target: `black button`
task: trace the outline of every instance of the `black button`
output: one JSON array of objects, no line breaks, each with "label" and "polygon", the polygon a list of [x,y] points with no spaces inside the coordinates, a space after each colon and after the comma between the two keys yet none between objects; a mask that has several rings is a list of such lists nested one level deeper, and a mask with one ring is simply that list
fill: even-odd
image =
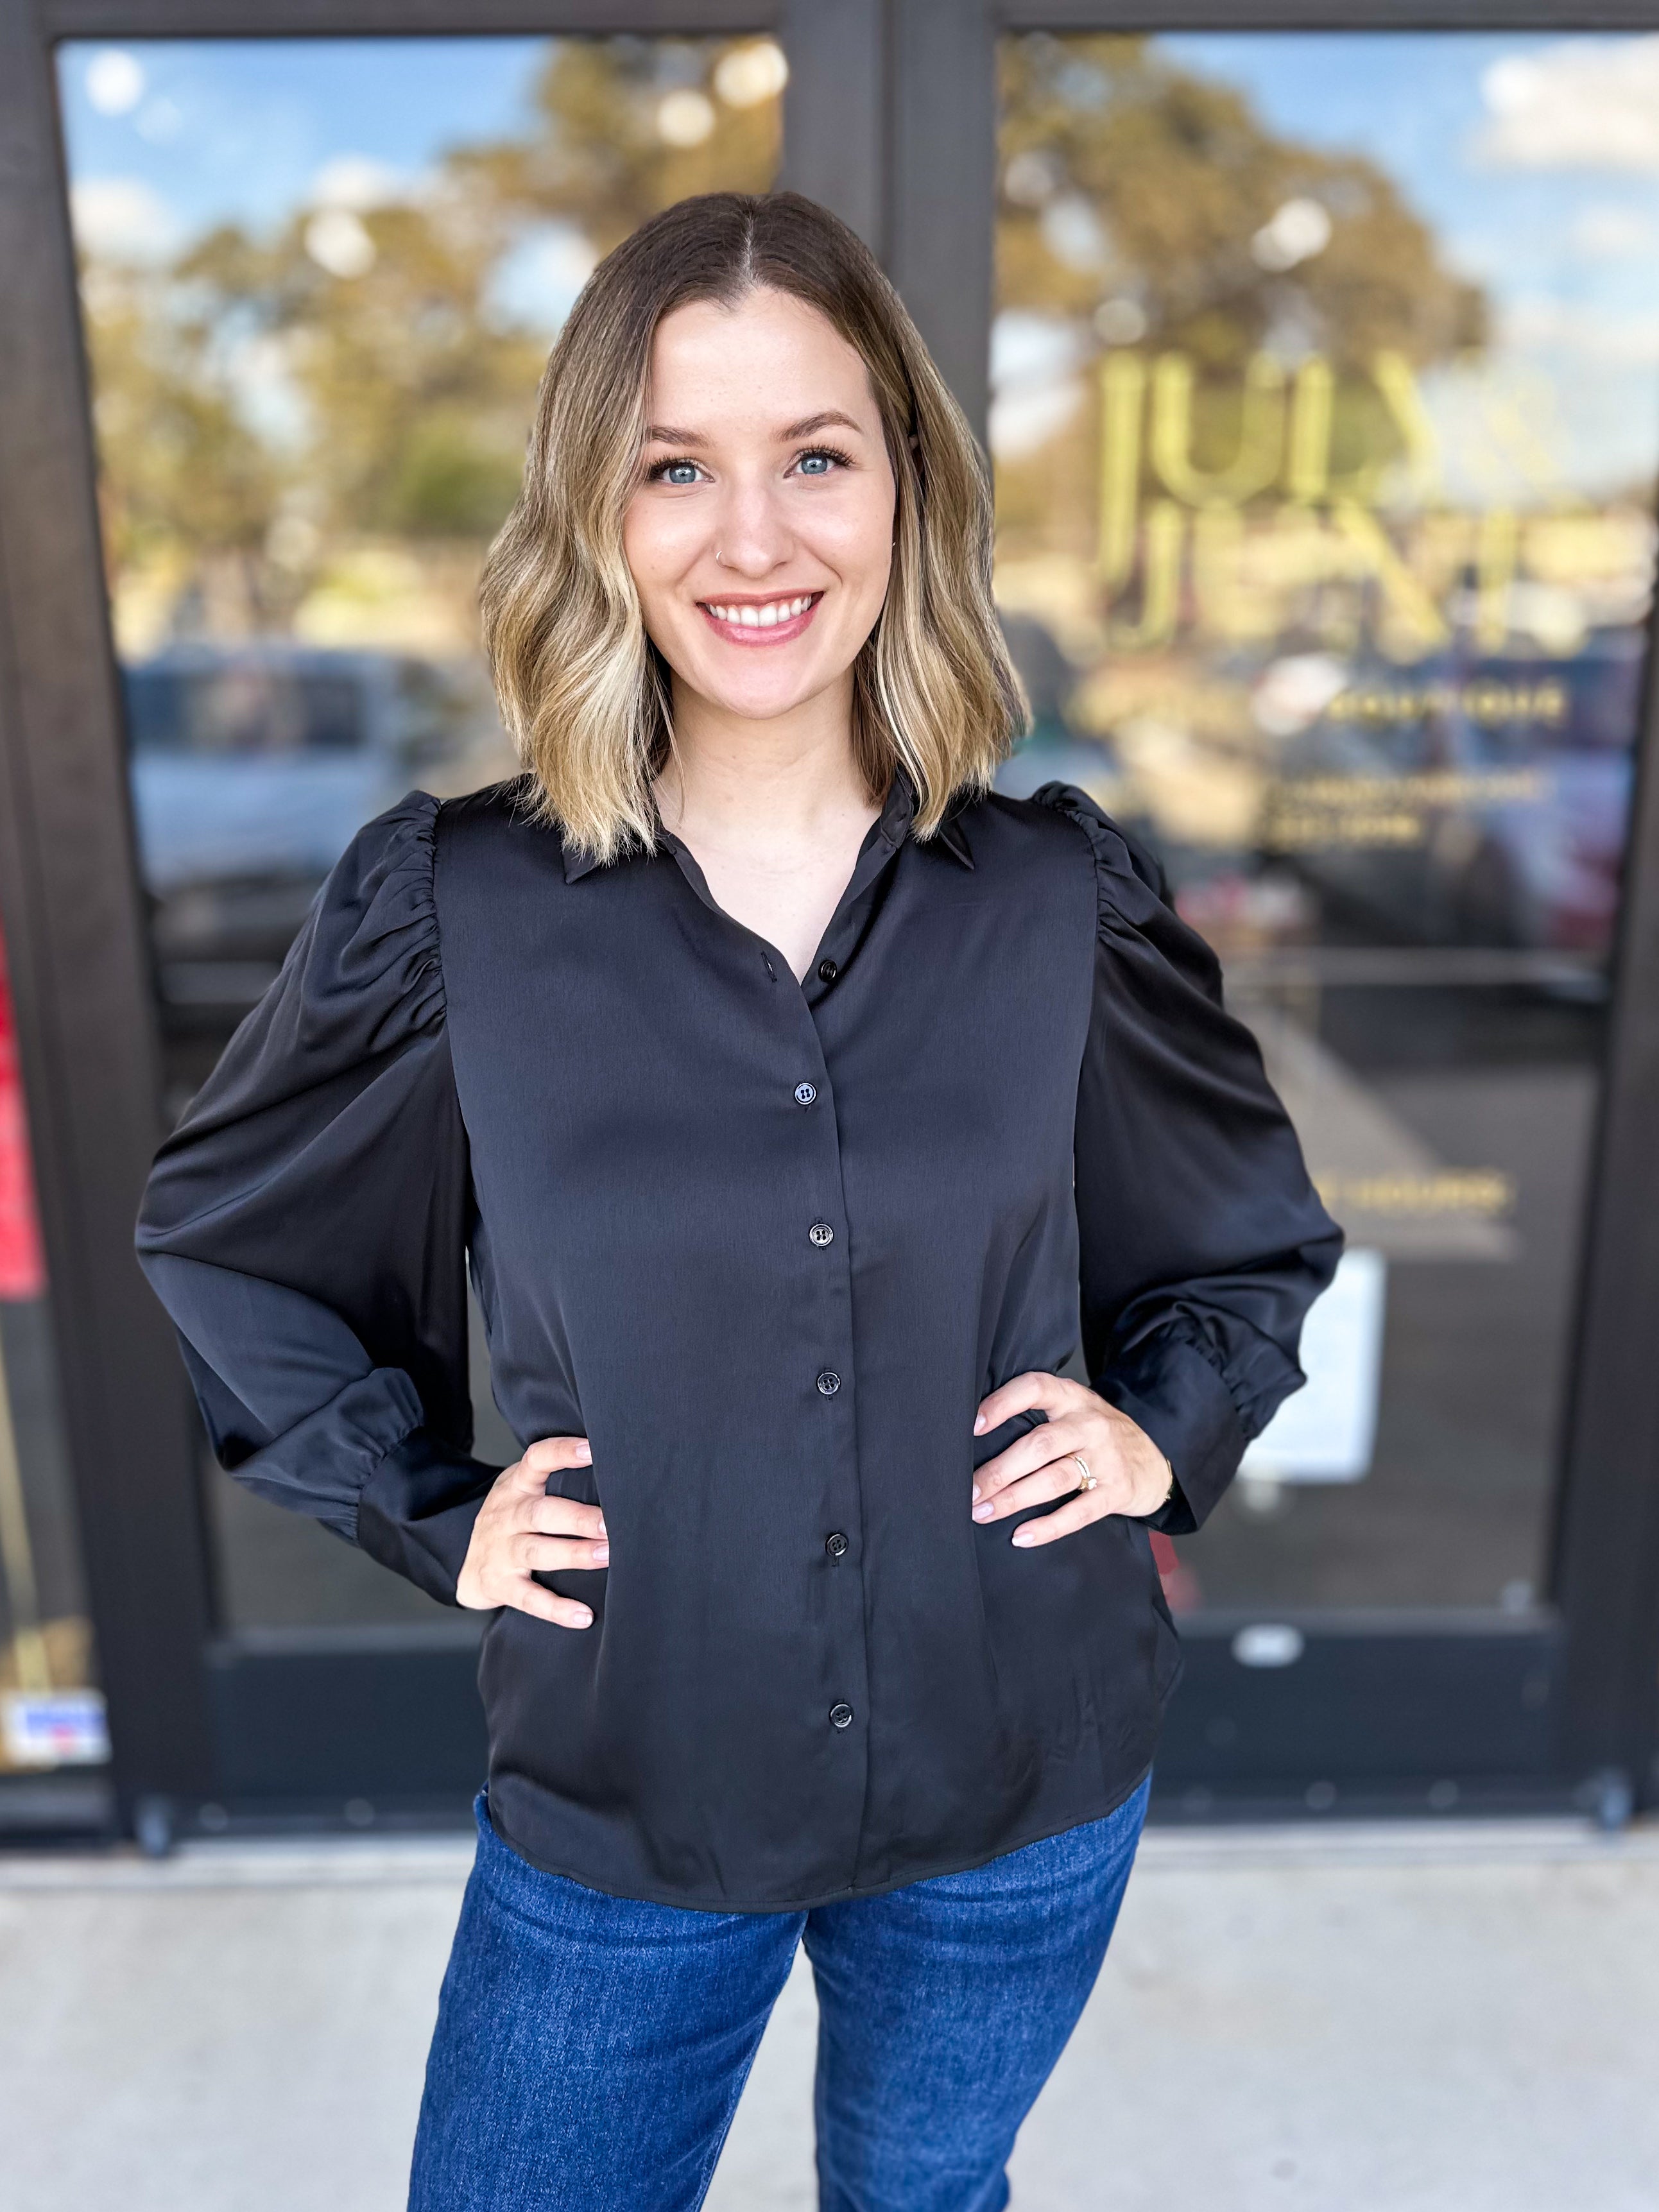
[{"label": "black button", "polygon": [[824,1545],[825,1552],[831,1559],[839,1559],[845,1554],[848,1547],[848,1540],[844,1534],[837,1531],[827,1535]]},{"label": "black button", "polygon": [[838,1729],[843,1729],[850,1725],[854,1718],[853,1709],[845,1702],[838,1702],[830,1709],[829,1718],[832,1725]]},{"label": "black button", "polygon": [[819,1373],[816,1379],[817,1388],[820,1394],[827,1397],[834,1395],[841,1388],[841,1377],[832,1370],[826,1370]]},{"label": "black button", "polygon": [[810,1107],[815,1101],[817,1095],[816,1088],[811,1083],[804,1081],[795,1086],[793,1096],[796,1103],[803,1107]]},{"label": "black button", "polygon": [[826,958],[819,963],[817,972],[819,980],[825,984],[832,984],[836,979],[840,971],[837,964],[833,959]]},{"label": "black button", "polygon": [[828,1222],[817,1221],[811,1224],[808,1233],[810,1242],[814,1247],[821,1249],[827,1247],[834,1241],[834,1229]]}]

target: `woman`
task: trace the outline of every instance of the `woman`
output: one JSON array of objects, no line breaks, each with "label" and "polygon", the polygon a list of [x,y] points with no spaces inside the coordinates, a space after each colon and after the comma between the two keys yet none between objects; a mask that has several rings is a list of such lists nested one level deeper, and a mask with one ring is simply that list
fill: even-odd
[{"label": "woman", "polygon": [[[444,1601],[488,1611],[480,1673],[492,1747],[477,1847],[430,2057],[410,2202],[423,2209],[698,2205],[768,2014],[804,1936],[821,2000],[817,2113],[823,2203],[852,2212],[979,2212],[1006,2202],[1006,2157],[1097,1974],[1139,1836],[1158,1720],[1178,1666],[1147,1531],[1194,1529],[1298,1373],[1298,1328],[1340,1249],[1249,1035],[1224,1012],[1215,959],[1164,900],[1157,867],[1078,791],[989,796],[1020,708],[989,599],[990,507],[973,440],[898,301],[858,240],[808,201],[713,195],[647,222],[591,278],[547,367],[520,500],[489,557],[483,604],[498,696],[526,766],[518,781],[446,804],[416,793],[357,836],[283,968],[157,1162],[140,1231],[144,1265],[174,1316],[217,1454],[252,1489],[326,1523]],[[525,1455],[503,1471],[471,1458],[464,1289],[468,1259],[489,1331],[495,1393]]]}]

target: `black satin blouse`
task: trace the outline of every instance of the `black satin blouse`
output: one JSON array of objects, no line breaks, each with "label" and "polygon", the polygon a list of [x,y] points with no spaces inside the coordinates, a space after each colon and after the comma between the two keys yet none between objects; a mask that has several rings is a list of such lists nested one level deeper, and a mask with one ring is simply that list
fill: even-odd
[{"label": "black satin blouse", "polygon": [[719,909],[683,846],[596,867],[523,818],[514,784],[446,803],[416,793],[362,830],[330,878],[282,971],[157,1158],[138,1228],[142,1262],[173,1316],[217,1455],[253,1492],[310,1515],[448,1603],[492,1468],[471,1458],[465,1283],[469,1260],[488,1331],[496,1399],[518,1438],[585,1433],[593,1462],[552,1484],[605,1510],[611,1566],[547,1579],[593,1607],[594,1626],[572,1632],[506,1608],[488,1619],[480,1662],[495,1825],[530,1862],[619,1895],[714,1909],[794,1909],[964,1868],[1113,1809],[1143,1778],[1180,1662],[1144,1523],[1117,1516],[1031,1551],[970,1518],[970,1474],[1035,1416],[975,1440],[977,1401],[1013,1375],[1083,1357],[1095,1388],[1143,1425],[1172,1461],[1178,1492],[1150,1525],[1195,1528],[1299,1374],[1298,1330],[1340,1249],[1250,1034],[1224,1010],[1216,958],[1161,896],[1156,866],[1077,790],[969,805],[924,844],[902,777],[869,836],[804,986],[777,950]]}]

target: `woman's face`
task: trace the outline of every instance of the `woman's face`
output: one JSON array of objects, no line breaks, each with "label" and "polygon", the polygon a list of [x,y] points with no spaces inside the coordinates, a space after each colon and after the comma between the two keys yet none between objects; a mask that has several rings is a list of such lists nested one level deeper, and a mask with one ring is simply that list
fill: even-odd
[{"label": "woman's face", "polygon": [[624,548],[650,636],[683,686],[726,713],[762,720],[787,714],[842,681],[878,619],[887,588],[894,531],[895,486],[876,404],[861,357],[815,308],[771,289],[758,289],[732,307],[698,301],[665,316],[654,336],[647,397],[648,432],[638,482],[624,517]]}]

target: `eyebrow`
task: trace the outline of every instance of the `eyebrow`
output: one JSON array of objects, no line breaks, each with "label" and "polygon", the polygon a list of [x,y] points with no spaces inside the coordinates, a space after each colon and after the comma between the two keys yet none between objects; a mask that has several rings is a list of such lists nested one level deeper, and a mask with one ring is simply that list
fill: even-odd
[{"label": "eyebrow", "polygon": [[[784,427],[778,434],[780,442],[791,442],[832,426],[842,427],[862,434],[863,426],[840,410],[826,410]],[[702,433],[671,425],[653,423],[646,425],[646,441],[690,447],[704,445],[708,441]]]}]

